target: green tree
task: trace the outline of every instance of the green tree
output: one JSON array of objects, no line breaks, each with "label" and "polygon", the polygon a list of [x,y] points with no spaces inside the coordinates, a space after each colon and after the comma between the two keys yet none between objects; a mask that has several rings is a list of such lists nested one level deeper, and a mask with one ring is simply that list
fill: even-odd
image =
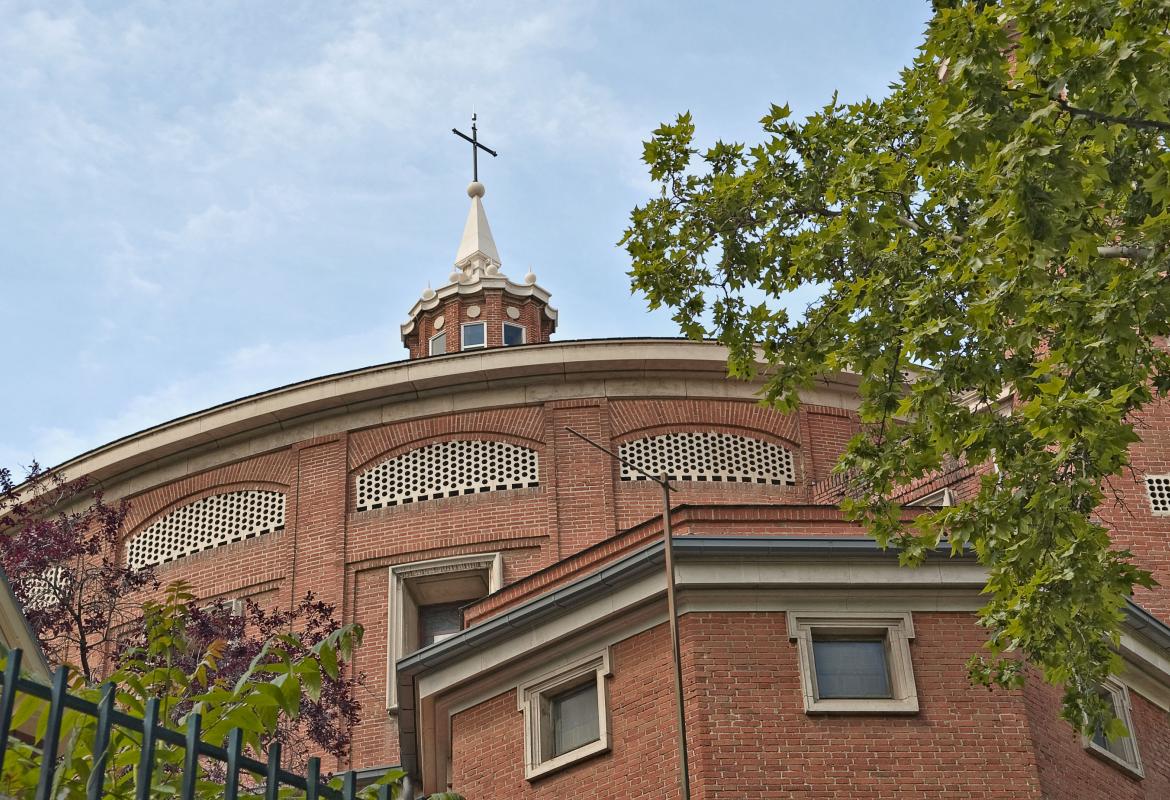
[{"label": "green tree", "polygon": [[[281,727],[303,721],[305,709],[321,699],[323,686],[338,678],[361,638],[360,626],[343,626],[320,638],[291,632],[271,635],[241,674],[225,679],[218,665],[230,643],[220,640],[209,642],[192,658],[191,618],[193,597],[182,582],[168,585],[163,601],[144,604],[145,641],[122,657],[107,682],[115,689],[115,708],[142,719],[150,698],[160,698],[159,720],[183,731],[189,714],[200,713],[202,741],[225,748],[231,729],[240,729],[245,750],[263,762],[269,743],[281,738]],[[105,776],[104,798],[135,797],[143,736],[115,726],[101,761],[95,751],[97,721],[92,715],[69,708],[65,709],[52,797],[82,798],[98,764]],[[13,719],[13,728],[21,732],[10,736],[0,779],[0,796],[30,797],[38,783],[48,718],[46,701],[21,693]],[[185,749],[159,741],[155,754],[150,796],[177,796],[184,776]],[[201,759],[197,798],[223,798],[224,765]],[[97,704],[105,688],[92,686],[78,673],[70,693]],[[240,797],[261,797],[264,793],[255,778],[242,778],[242,786],[252,787]],[[391,783],[398,798],[403,771],[389,772],[379,783]],[[434,795],[431,800],[458,800],[457,795]],[[362,791],[360,797],[374,797],[376,786]],[[304,796],[288,789],[281,797]]]},{"label": "green tree", "polygon": [[[793,408],[799,391],[830,370],[859,374],[864,432],[853,440],[837,468],[850,478],[845,510],[911,565],[943,540],[956,552],[970,547],[988,570],[988,602],[981,612],[990,651],[969,664],[976,680],[1014,685],[1022,679],[1020,653],[1064,690],[1063,716],[1077,726],[1101,724],[1108,716],[1094,689],[1119,664],[1115,654],[1122,606],[1135,585],[1152,586],[1151,576],[1117,548],[1094,513],[1128,460],[1136,413],[1170,388],[1170,359],[1162,345],[1170,330],[1170,284],[1165,277],[1170,216],[1170,6],[1163,0],[937,0],[924,42],[885,98],[844,105],[834,97],[822,110],[798,122],[774,105],[762,120],[764,140],[754,147],[719,142],[700,151],[689,113],[655,130],[644,157],[661,192],[634,211],[623,242],[632,260],[632,283],[654,307],[669,306],[686,336],[716,338],[730,348],[729,372],[748,378],[766,361],[764,400],[778,408]],[[983,476],[975,496],[905,524],[893,491],[959,459],[997,467]],[[816,285],[821,295],[799,318],[784,310],[786,292]]]}]

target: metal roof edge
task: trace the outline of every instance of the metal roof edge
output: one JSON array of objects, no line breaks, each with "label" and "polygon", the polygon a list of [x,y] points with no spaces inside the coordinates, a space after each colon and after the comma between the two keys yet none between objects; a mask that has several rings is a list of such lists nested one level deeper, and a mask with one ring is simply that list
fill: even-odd
[{"label": "metal roof edge", "polygon": [[[440,642],[414,652],[396,663],[398,675],[405,677],[448,662],[506,635],[516,628],[526,625],[563,609],[571,608],[588,601],[603,588],[610,589],[632,582],[663,561],[663,541],[658,539],[639,550],[599,570],[530,600],[511,610],[490,618]],[[896,557],[896,551],[881,548],[875,540],[859,537],[693,536],[673,536],[674,551],[678,557],[711,556],[759,556],[785,553],[802,556],[824,555],[862,557]],[[950,558],[950,546],[939,546],[928,555],[930,559]],[[964,562],[974,557],[970,553],[957,557]]]}]

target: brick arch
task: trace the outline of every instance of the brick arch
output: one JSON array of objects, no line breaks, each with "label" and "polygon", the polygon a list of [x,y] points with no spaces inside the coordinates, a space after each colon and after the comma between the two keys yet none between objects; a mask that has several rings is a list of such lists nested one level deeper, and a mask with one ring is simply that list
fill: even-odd
[{"label": "brick arch", "polygon": [[535,450],[543,455],[545,448],[544,442],[538,439],[504,433],[493,430],[465,430],[429,436],[423,436],[398,444],[392,448],[372,455],[363,462],[350,467],[350,479],[371,467],[429,444],[463,440],[498,441]]},{"label": "brick arch", "polygon": [[[289,488],[287,484],[268,481],[237,481],[208,487],[178,499],[147,517],[129,530],[120,543],[122,555],[133,567],[165,564],[201,552],[284,529],[287,525]],[[209,499],[223,497],[222,508],[216,510],[214,503],[204,504],[207,508],[192,509],[193,519],[202,520],[203,531],[193,531],[177,520],[174,530],[159,529],[151,540],[151,529],[168,519]],[[250,527],[236,527],[246,514],[256,522]],[[167,536],[173,539],[177,535],[183,538],[168,545],[164,540]]]},{"label": "brick arch", "polygon": [[680,399],[667,400],[648,399],[611,401],[609,405],[612,434],[615,441],[656,428],[681,430],[702,428],[713,430],[739,429],[776,437],[791,449],[798,449],[802,440],[796,413],[783,413],[754,402],[738,400],[700,399]]},{"label": "brick arch", "polygon": [[[456,433],[414,440],[368,461],[350,474],[351,510],[359,512],[438,499],[518,488],[534,488],[547,481],[547,459],[541,459],[545,449],[542,443],[523,437],[501,435],[494,432],[463,431]],[[494,450],[496,458],[490,461],[475,461],[476,451]],[[453,447],[444,452],[442,445],[462,442],[466,447]],[[404,458],[420,452],[414,462]]]},{"label": "brick arch", "polygon": [[126,522],[126,530],[132,531],[155,518],[158,514],[183,502],[195,500],[228,486],[250,487],[271,484],[279,486],[288,491],[294,481],[295,463],[292,451],[287,448],[250,458],[209,470],[188,475],[160,485],[130,498],[130,509]]},{"label": "brick arch", "polygon": [[511,436],[524,441],[524,446],[543,445],[544,410],[540,405],[499,408],[468,412],[445,413],[393,423],[349,433],[348,465],[351,472],[366,467],[376,458],[391,457],[393,453],[418,442],[470,435],[479,435],[511,442]]},{"label": "brick arch", "polygon": [[[704,483],[755,484],[794,486],[799,483],[800,471],[799,449],[783,438],[767,432],[733,426],[691,425],[659,425],[628,433],[614,442],[617,452],[652,473],[660,470],[672,473],[677,479]],[[628,470],[624,464],[617,470],[621,481],[640,481],[644,478],[636,470]],[[689,457],[698,455],[697,459],[688,462]],[[647,459],[656,466],[647,466]]]},{"label": "brick arch", "polygon": [[797,442],[773,432],[752,427],[697,422],[692,424],[669,423],[665,424],[651,425],[613,436],[613,444],[618,445],[642,438],[672,433],[693,433],[712,432],[738,435],[761,440],[784,447],[796,455],[800,448]]}]

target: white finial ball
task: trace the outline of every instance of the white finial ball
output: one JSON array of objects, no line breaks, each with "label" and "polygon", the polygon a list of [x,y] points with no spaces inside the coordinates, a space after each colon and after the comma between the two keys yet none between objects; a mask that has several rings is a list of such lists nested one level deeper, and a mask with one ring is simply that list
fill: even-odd
[{"label": "white finial ball", "polygon": [[489,263],[485,271],[488,276],[495,276],[499,274],[499,267],[493,263]]},{"label": "white finial ball", "polygon": [[435,296],[435,291],[429,286],[423,290],[422,295],[422,300],[429,300]]},{"label": "white finial ball", "polygon": [[534,285],[536,282],[536,276],[532,270],[530,269],[524,277],[525,283],[529,285]]},{"label": "white finial ball", "polygon": [[464,273],[460,270],[456,269],[451,272],[448,279],[449,283],[455,283],[459,282],[462,277]]},{"label": "white finial ball", "polygon": [[470,198],[481,197],[485,196],[485,187],[480,181],[472,181],[467,188],[467,193]]}]

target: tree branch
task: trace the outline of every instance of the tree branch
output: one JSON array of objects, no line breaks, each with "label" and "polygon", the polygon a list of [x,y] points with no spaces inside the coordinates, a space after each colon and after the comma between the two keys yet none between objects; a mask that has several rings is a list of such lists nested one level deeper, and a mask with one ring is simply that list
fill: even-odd
[{"label": "tree branch", "polygon": [[[1133,245],[1113,245],[1111,246],[1098,246],[1097,251],[1098,257],[1111,259],[1126,258],[1140,260],[1150,257],[1154,251],[1150,248]],[[924,228],[913,220],[905,216],[899,215],[895,219],[900,225],[920,234],[924,232]],[[949,234],[950,242],[961,244],[965,241],[963,236],[956,234]]]},{"label": "tree branch", "polygon": [[1170,123],[1132,117],[1123,117],[1110,115],[1088,109],[1072,106],[1068,101],[1062,98],[1057,98],[1053,101],[1065,112],[1074,117],[1080,117],[1091,121],[1112,124],[1120,124],[1134,128],[1170,132]]}]

